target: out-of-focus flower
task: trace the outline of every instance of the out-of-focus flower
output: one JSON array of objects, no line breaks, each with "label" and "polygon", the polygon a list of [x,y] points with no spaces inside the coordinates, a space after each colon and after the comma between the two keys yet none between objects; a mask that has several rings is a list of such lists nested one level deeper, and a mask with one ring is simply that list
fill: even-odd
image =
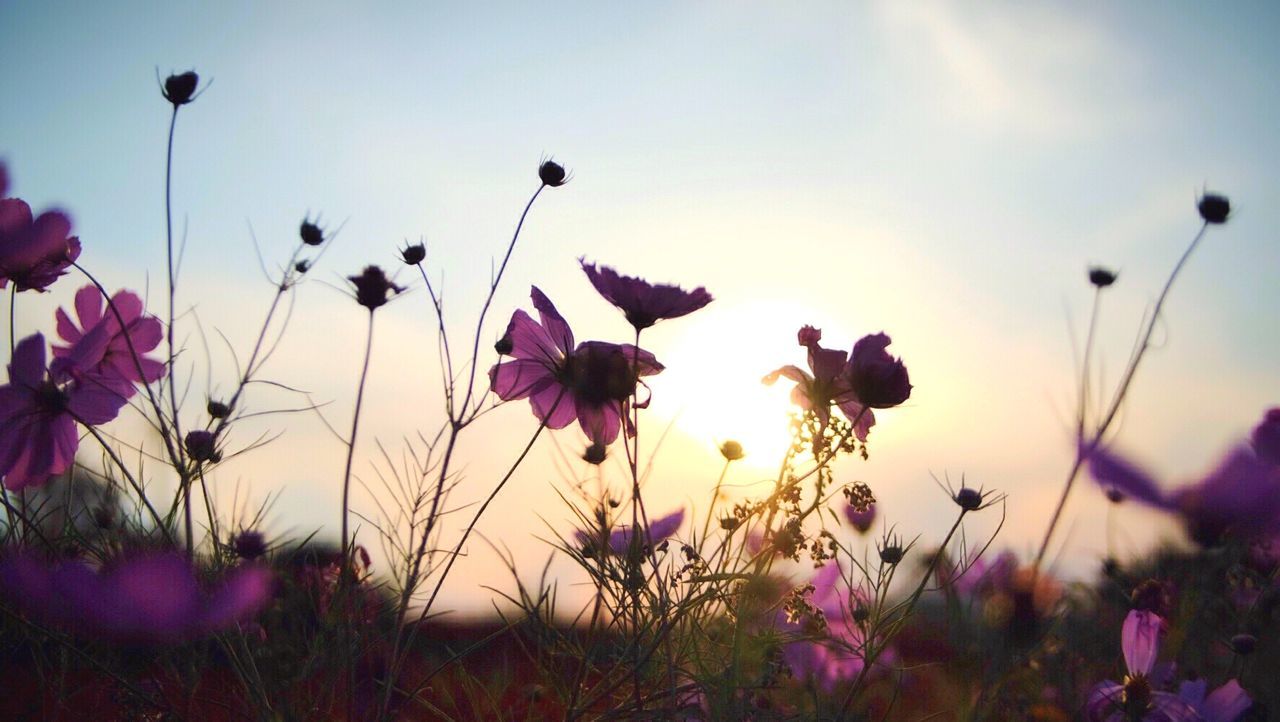
[{"label": "out-of-focus flower", "polygon": [[71,220],[60,211],[47,211],[34,218],[28,204],[20,199],[3,197],[7,190],[7,175],[0,191],[0,290],[12,281],[18,291],[34,290],[43,291],[65,272],[78,257],[81,249],[79,238],[70,236]]},{"label": "out-of-focus flower", "polygon": [[612,268],[587,263],[580,258],[580,264],[592,284],[602,297],[624,312],[626,319],[638,332],[653,325],[660,320],[680,317],[701,309],[714,299],[702,286],[688,292],[675,285],[661,284],[652,284],[640,278],[620,275]]},{"label": "out-of-focus flower", "polygon": [[540,165],[538,171],[539,178],[543,184],[553,187],[558,187],[567,182],[567,172],[563,166],[551,160],[545,160]]},{"label": "out-of-focus flower", "polygon": [[824,430],[830,422],[830,409],[833,404],[838,406],[851,422],[855,420],[854,435],[861,441],[865,442],[870,429],[876,421],[872,410],[859,402],[849,385],[849,380],[845,374],[847,357],[845,352],[821,347],[818,343],[821,339],[821,331],[809,326],[804,326],[797,335],[799,343],[808,350],[808,364],[812,374],[792,365],[783,366],[766,375],[762,380],[765,384],[774,384],[781,376],[797,383],[791,394],[792,402],[803,409],[813,412],[818,420],[820,430]]},{"label": "out-of-focus flower", "polygon": [[1206,695],[1207,683],[1203,678],[1193,681],[1184,681],[1179,688],[1179,697],[1198,713],[1202,722],[1235,722],[1252,704],[1252,700],[1235,679],[1230,680]]},{"label": "out-of-focus flower", "polygon": [[[684,520],[686,510],[680,509],[667,515],[654,520],[649,524],[646,538],[647,546],[652,547],[671,537],[678,531]],[[629,553],[632,543],[633,533],[629,527],[622,527],[611,532],[608,543],[609,551],[616,555],[623,556]],[[584,531],[580,529],[576,534],[577,541],[584,547],[593,546],[593,537]]]},{"label": "out-of-focus flower", "polygon": [[1116,281],[1118,275],[1113,271],[1101,266],[1094,266],[1089,268],[1088,277],[1091,284],[1100,289],[1108,287]]},{"label": "out-of-focus flower", "polygon": [[171,553],[150,553],[120,560],[98,572],[78,560],[49,565],[28,555],[17,554],[0,561],[0,589],[13,604],[35,620],[91,638],[122,642],[164,643],[184,641],[216,632],[254,616],[269,600],[272,592],[271,571],[257,566],[243,566],[229,573],[218,587],[202,593],[191,566],[181,557]]},{"label": "out-of-focus flower", "polygon": [[1129,612],[1122,627],[1122,649],[1127,671],[1123,684],[1107,680],[1096,685],[1089,694],[1087,707],[1090,719],[1100,722],[1124,722],[1134,720],[1145,722],[1195,722],[1201,718],[1190,705],[1174,694],[1153,689],[1151,677],[1159,649],[1159,639],[1164,621],[1153,612],[1134,610]]},{"label": "out-of-focus flower", "polygon": [[1230,203],[1227,197],[1214,193],[1205,193],[1198,202],[1197,207],[1203,220],[1210,224],[1223,224],[1228,220],[1231,210]]},{"label": "out-of-focus flower", "polygon": [[198,74],[193,71],[187,71],[182,73],[169,75],[164,82],[162,96],[176,107],[182,105],[189,104],[194,99],[199,80]]},{"label": "out-of-focus flower", "polygon": [[616,440],[621,426],[626,425],[628,434],[633,434],[629,419],[630,400],[641,377],[659,373],[663,367],[652,354],[632,345],[590,341],[575,345],[572,331],[550,301],[537,287],[532,287],[531,297],[541,323],[534,321],[523,309],[514,312],[503,339],[510,339],[510,359],[494,365],[489,372],[491,388],[503,400],[529,398],[535,415],[551,429],[563,429],[576,419],[590,440],[606,445]]},{"label": "out-of-focus flower", "polygon": [[995,591],[1009,589],[1014,574],[1018,569],[1017,555],[1010,551],[1004,551],[993,558],[985,554],[971,561],[966,569],[952,581],[953,587],[957,592],[967,595],[985,595]]},{"label": "out-of-focus flower", "polygon": [[746,455],[740,442],[729,440],[722,443],[719,448],[720,452],[725,460],[730,462],[740,460]]},{"label": "out-of-focus flower", "polygon": [[1116,488],[1130,498],[1180,516],[1189,535],[1204,546],[1216,544],[1229,534],[1248,539],[1280,532],[1280,467],[1268,462],[1243,445],[1231,450],[1217,468],[1199,481],[1170,493],[1164,492],[1149,474],[1109,450],[1098,448],[1091,450],[1082,444],[1081,452],[1086,454],[1091,474],[1102,486]]},{"label": "out-of-focus flower", "polygon": [[876,517],[876,508],[874,504],[870,504],[862,512],[852,505],[846,505],[843,509],[845,517],[856,530],[861,533],[866,533],[872,526]]},{"label": "out-of-focus flower", "polygon": [[98,288],[90,283],[76,293],[74,307],[79,325],[60,307],[56,313],[56,325],[59,336],[68,345],[52,347],[55,371],[66,367],[72,376],[86,379],[86,383],[105,383],[132,396],[135,382],[151,383],[159,379],[166,373],[166,364],[143,355],[157,348],[163,336],[162,326],[158,319],[145,314],[142,300],[135,294],[126,290],[118,291],[112,298],[109,307],[105,307]]},{"label": "out-of-focus flower", "polygon": [[113,420],[126,401],[124,390],[100,383],[86,383],[46,370],[45,340],[42,335],[36,334],[18,342],[8,367],[9,383],[0,387],[0,474],[6,487],[12,490],[41,485],[54,475],[61,473],[71,466],[78,444],[76,421],[93,426]]},{"label": "out-of-focus flower", "polygon": [[357,302],[371,311],[386,304],[391,293],[400,293],[403,289],[388,279],[380,267],[371,264],[365,268],[360,275],[349,276],[348,280],[354,288]]},{"label": "out-of-focus flower", "polygon": [[231,409],[227,403],[213,399],[209,399],[206,409],[211,418],[218,419],[223,419],[230,415]]},{"label": "out-of-focus flower", "polygon": [[866,335],[854,345],[843,373],[858,403],[871,408],[888,408],[899,405],[908,399],[912,389],[907,370],[901,359],[890,356],[886,350],[891,341],[890,337],[883,333]]},{"label": "out-of-focus flower", "polygon": [[1263,419],[1255,428],[1252,433],[1251,440],[1255,453],[1262,459],[1274,465],[1280,466],[1280,407],[1268,409]]},{"label": "out-of-focus flower", "polygon": [[252,561],[262,557],[267,551],[267,545],[263,533],[253,530],[243,530],[235,535],[231,541],[232,550],[239,558]]}]

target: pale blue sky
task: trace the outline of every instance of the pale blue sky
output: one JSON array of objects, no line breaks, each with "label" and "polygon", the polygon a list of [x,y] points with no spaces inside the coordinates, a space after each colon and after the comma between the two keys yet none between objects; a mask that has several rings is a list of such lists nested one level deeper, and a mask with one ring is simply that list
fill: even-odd
[{"label": "pale blue sky", "polygon": [[[574,170],[575,181],[539,200],[492,318],[499,327],[536,282],[559,304],[581,337],[621,338],[625,328],[575,269],[580,254],[659,280],[706,285],[719,300],[698,316],[657,327],[647,343],[670,368],[655,386],[655,427],[680,412],[679,430],[653,476],[653,495],[674,505],[715,480],[710,437],[761,435],[752,410],[786,395],[758,390],[754,379],[782,363],[800,362],[794,328],[817,322],[835,347],[882,328],[892,334],[918,388],[909,406],[883,416],[868,465],[852,464],[841,474],[870,481],[899,527],[930,535],[951,511],[927,474],[959,471],[1011,495],[1006,543],[1024,552],[1042,527],[1070,450],[1064,424],[1074,387],[1068,317],[1078,326],[1088,313],[1084,266],[1101,261],[1121,269],[1099,340],[1109,380],[1117,376],[1140,315],[1197,226],[1193,200],[1204,184],[1231,195],[1237,215],[1205,242],[1168,304],[1165,347],[1150,358],[1134,392],[1119,442],[1171,478],[1194,477],[1280,396],[1280,282],[1279,12],[1271,3],[1087,4],[875,2],[825,3],[474,4],[445,10],[414,3],[0,3],[0,148],[20,197],[70,210],[85,247],[83,259],[109,285],[158,290],[163,271],[163,159],[167,112],[154,73],[194,68],[213,85],[179,116],[174,203],[190,228],[182,299],[243,347],[270,294],[258,275],[247,225],[252,224],[268,258],[282,261],[307,210],[346,226],[315,275],[331,283],[371,261],[391,265],[402,239],[425,236],[459,333],[470,327],[484,282],[534,181],[537,160],[550,153]],[[357,369],[362,313],[333,289],[314,282],[301,289],[293,329],[271,373],[333,400],[329,415],[345,427]],[[424,296],[417,293],[388,308],[380,320],[369,434],[393,442],[412,428],[432,428],[436,374]],[[256,496],[285,485],[273,529],[303,531],[334,518],[341,451],[312,419],[277,420],[285,439],[223,476],[251,483]],[[550,446],[542,447],[487,529],[536,558],[537,514],[563,529]],[[475,450],[460,500],[474,498],[534,425],[523,404],[497,414]],[[1084,571],[1102,539],[1098,497],[1086,485],[1068,514],[1077,527],[1067,559]],[[50,309],[70,298],[78,280],[19,306],[20,326],[51,332]],[[1147,516],[1123,510],[1135,548],[1155,534]],[[229,385],[224,358],[213,384]],[[458,602],[488,597],[460,588]]]}]

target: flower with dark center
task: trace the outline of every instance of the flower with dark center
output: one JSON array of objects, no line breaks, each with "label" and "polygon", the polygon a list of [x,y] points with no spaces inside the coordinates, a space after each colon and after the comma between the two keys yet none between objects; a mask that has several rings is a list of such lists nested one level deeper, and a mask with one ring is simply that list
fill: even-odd
[{"label": "flower with dark center", "polygon": [[308,219],[304,219],[299,228],[299,235],[303,244],[310,246],[317,246],[322,245],[325,240],[325,236],[323,230],[314,222]]},{"label": "flower with dark center", "polygon": [[1230,202],[1225,196],[1213,193],[1207,193],[1200,198],[1197,207],[1200,215],[1205,222],[1211,224],[1223,224],[1227,221],[1231,211]]},{"label": "flower with dark center", "polygon": [[419,264],[425,260],[426,254],[425,244],[421,243],[407,245],[401,252],[401,258],[404,263],[411,266]]},{"label": "flower with dark center", "polygon": [[552,187],[558,187],[567,182],[567,172],[563,166],[551,160],[546,160],[541,163],[538,170],[538,176],[543,184]]},{"label": "flower with dark center", "polygon": [[1089,718],[1096,721],[1119,722],[1127,720],[1139,720],[1143,722],[1187,722],[1200,719],[1192,707],[1174,694],[1152,689],[1150,676],[1159,652],[1159,640],[1164,623],[1161,617],[1151,611],[1131,610],[1122,625],[1121,644],[1127,672],[1122,684],[1109,680],[1098,683],[1089,693],[1086,706]]},{"label": "flower with dark center", "polygon": [[171,74],[164,80],[162,93],[163,97],[176,107],[190,103],[194,99],[199,80],[198,74],[193,71],[188,71],[178,74]]},{"label": "flower with dark center", "polygon": [[1089,269],[1088,276],[1090,283],[1099,289],[1108,287],[1114,283],[1117,278],[1117,274],[1110,270],[1100,266],[1094,266]]},{"label": "flower with dark center", "polygon": [[625,318],[638,332],[652,326],[660,320],[677,318],[701,309],[714,299],[702,286],[688,292],[677,286],[668,284],[652,284],[640,278],[620,275],[613,268],[586,263],[584,258],[579,258],[580,265],[594,288],[609,302],[624,312]]},{"label": "flower with dark center", "polygon": [[349,276],[348,280],[354,288],[357,302],[372,311],[386,304],[390,294],[402,292],[402,288],[389,280],[381,268],[375,265],[369,265],[359,275]]}]

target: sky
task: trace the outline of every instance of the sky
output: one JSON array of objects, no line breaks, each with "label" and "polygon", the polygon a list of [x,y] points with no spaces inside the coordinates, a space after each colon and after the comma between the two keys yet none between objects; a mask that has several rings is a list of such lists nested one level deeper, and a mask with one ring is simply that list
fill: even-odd
[{"label": "sky", "polygon": [[[164,315],[164,162],[168,113],[156,76],[195,68],[207,90],[179,115],[174,151],[174,221],[186,238],[178,297],[190,415],[233,384],[234,357],[249,347],[272,295],[255,253],[271,268],[287,261],[301,219],[318,215],[337,238],[297,293],[288,329],[265,377],[309,391],[336,428],[350,425],[367,315],[345,293],[343,279],[371,262],[394,268],[411,291],[379,312],[355,472],[376,490],[380,443],[393,459],[442,420],[433,318],[421,281],[397,264],[396,248],[423,238],[454,339],[471,334],[490,276],[547,156],[565,164],[573,181],[543,193],[531,212],[481,339],[485,349],[536,284],[554,300],[581,339],[629,340],[630,327],[589,286],[576,261],[581,256],[657,281],[707,287],[717,300],[701,312],[648,330],[642,342],[665,364],[641,428],[642,449],[662,441],[648,478],[649,509],[704,509],[720,467],[717,443],[740,438],[750,454],[727,477],[735,499],[764,493],[786,439],[787,388],[760,386],[767,371],[804,360],[794,334],[803,323],[822,327],[826,345],[847,348],[864,333],[889,332],[916,385],[909,403],[879,415],[867,461],[842,461],[836,479],[870,483],[886,522],[936,544],[956,510],[930,478],[947,476],[1009,495],[998,546],[1033,554],[1071,461],[1078,350],[1091,305],[1086,267],[1101,262],[1120,271],[1102,302],[1095,389],[1116,383],[1144,313],[1199,226],[1195,198],[1207,189],[1230,195],[1234,216],[1209,234],[1176,284],[1114,440],[1171,485],[1200,476],[1279,399],[1280,141],[1274,131],[1280,107],[1280,10],[1267,3],[1133,5],[1058,3],[489,3],[448,7],[417,3],[33,3],[0,1],[0,149],[18,197],[71,213],[87,267],[110,288],[134,288]],[[336,533],[344,447],[314,414],[269,416],[234,432],[232,446],[279,433],[277,441],[220,468],[213,483],[221,507],[276,498],[266,529],[276,539]],[[513,550],[519,569],[534,575],[574,517],[560,497],[583,474],[581,435],[571,429],[539,441],[478,528],[487,540]],[[1128,504],[1112,509],[1090,483],[1079,483],[1053,554],[1061,574],[1087,577],[1107,551],[1124,558],[1180,533],[1172,524]],[[457,507],[483,499],[538,426],[525,402],[490,413],[467,436]],[[442,599],[460,611],[481,612],[513,583],[490,547],[476,540]],[[68,303],[82,279],[63,280],[46,295],[22,294],[16,310],[19,333],[53,333],[52,310]],[[264,390],[246,400],[256,410],[296,406],[298,399]],[[620,453],[603,468],[611,490],[624,487]],[[378,498],[361,490],[356,509],[376,518]],[[570,598],[583,580],[555,563]],[[991,517],[974,522],[974,537],[995,528]]]}]

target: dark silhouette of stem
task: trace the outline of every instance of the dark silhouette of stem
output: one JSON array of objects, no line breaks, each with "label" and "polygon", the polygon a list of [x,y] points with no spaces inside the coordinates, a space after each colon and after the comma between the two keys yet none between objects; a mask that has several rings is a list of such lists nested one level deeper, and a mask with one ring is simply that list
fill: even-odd
[{"label": "dark silhouette of stem", "polygon": [[351,548],[348,529],[350,480],[363,395],[370,361],[373,336],[373,311],[370,309],[365,352],[362,370],[359,382],[353,418],[351,436],[348,444],[349,448],[345,466],[343,481],[341,531],[342,539],[342,555],[344,567],[344,576],[346,568],[350,566],[350,558]]}]

